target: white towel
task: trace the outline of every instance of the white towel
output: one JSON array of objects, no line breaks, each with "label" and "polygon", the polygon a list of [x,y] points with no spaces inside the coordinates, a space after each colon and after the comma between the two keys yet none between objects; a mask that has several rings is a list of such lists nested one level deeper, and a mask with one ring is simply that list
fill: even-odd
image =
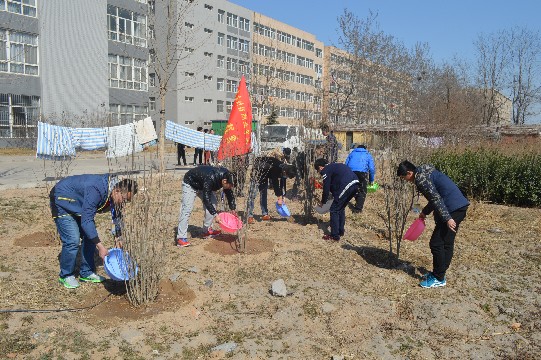
[{"label": "white towel", "polygon": [[39,158],[51,160],[63,160],[72,157],[76,155],[71,129],[67,127],[58,126],[44,123],[38,121],[38,131],[36,151],[36,157]]},{"label": "white towel", "polygon": [[133,153],[139,152],[143,150],[143,148],[138,141],[137,136],[134,130],[134,123],[127,124],[113,127],[106,128],[107,138],[107,143],[108,147],[106,153],[106,158],[113,158],[131,155]]},{"label": "white towel", "polygon": [[140,144],[145,144],[157,139],[157,135],[151,117],[148,117],[143,120],[135,121],[135,131],[139,140]]}]

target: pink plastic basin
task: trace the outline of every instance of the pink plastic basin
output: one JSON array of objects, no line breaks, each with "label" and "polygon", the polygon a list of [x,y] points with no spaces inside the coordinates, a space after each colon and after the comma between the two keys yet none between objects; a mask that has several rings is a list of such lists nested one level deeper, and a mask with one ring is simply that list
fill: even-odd
[{"label": "pink plastic basin", "polygon": [[243,225],[241,220],[233,214],[225,212],[221,212],[223,213],[219,213],[219,215],[221,222],[219,225],[224,232],[234,233],[241,229]]},{"label": "pink plastic basin", "polygon": [[403,239],[413,241],[417,240],[424,230],[425,228],[425,224],[424,219],[420,218],[417,218],[410,226],[405,233],[403,237]]}]

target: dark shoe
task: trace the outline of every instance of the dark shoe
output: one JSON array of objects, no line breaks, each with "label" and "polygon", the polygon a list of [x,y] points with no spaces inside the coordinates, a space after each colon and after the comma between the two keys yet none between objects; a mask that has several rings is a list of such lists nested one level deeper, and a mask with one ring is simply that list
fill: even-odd
[{"label": "dark shoe", "polygon": [[248,217],[248,224],[254,224],[255,222],[254,218],[252,217]]},{"label": "dark shoe", "polygon": [[340,239],[339,235],[338,237],[334,237],[330,235],[325,235],[321,238],[324,240],[331,241],[339,241]]}]

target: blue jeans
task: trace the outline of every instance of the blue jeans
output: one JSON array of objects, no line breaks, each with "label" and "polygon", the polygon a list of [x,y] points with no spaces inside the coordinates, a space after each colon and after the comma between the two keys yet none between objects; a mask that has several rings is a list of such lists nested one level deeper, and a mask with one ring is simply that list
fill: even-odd
[{"label": "blue jeans", "polygon": [[75,274],[76,260],[79,250],[80,241],[82,236],[81,253],[81,260],[79,274],[82,277],[86,277],[95,272],[94,257],[96,246],[84,236],[81,226],[81,218],[76,216],[67,215],[54,219],[62,244],[62,248],[60,256],[60,277],[64,278]]},{"label": "blue jeans", "polygon": [[[268,182],[266,181],[261,183],[257,183],[257,187],[260,195],[260,200],[261,212],[263,216],[268,214],[268,207],[267,196]],[[251,217],[253,216],[254,202],[256,194],[256,189],[255,191],[256,183],[251,181],[248,196],[248,216]]]},{"label": "blue jeans", "polygon": [[342,196],[338,199],[335,198],[330,208],[330,214],[331,236],[337,238],[344,235],[345,231],[345,208],[351,199],[356,195],[358,188],[358,184],[354,184],[348,188]]}]

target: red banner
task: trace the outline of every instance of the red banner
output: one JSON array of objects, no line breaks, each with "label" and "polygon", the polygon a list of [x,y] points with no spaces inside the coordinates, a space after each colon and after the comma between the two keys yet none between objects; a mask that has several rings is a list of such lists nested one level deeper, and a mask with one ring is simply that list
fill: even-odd
[{"label": "red banner", "polygon": [[220,146],[218,150],[217,159],[221,160],[235,156],[245,154],[250,152],[251,145],[252,111],[251,104],[244,76],[242,76],[225,131],[222,137]]}]

